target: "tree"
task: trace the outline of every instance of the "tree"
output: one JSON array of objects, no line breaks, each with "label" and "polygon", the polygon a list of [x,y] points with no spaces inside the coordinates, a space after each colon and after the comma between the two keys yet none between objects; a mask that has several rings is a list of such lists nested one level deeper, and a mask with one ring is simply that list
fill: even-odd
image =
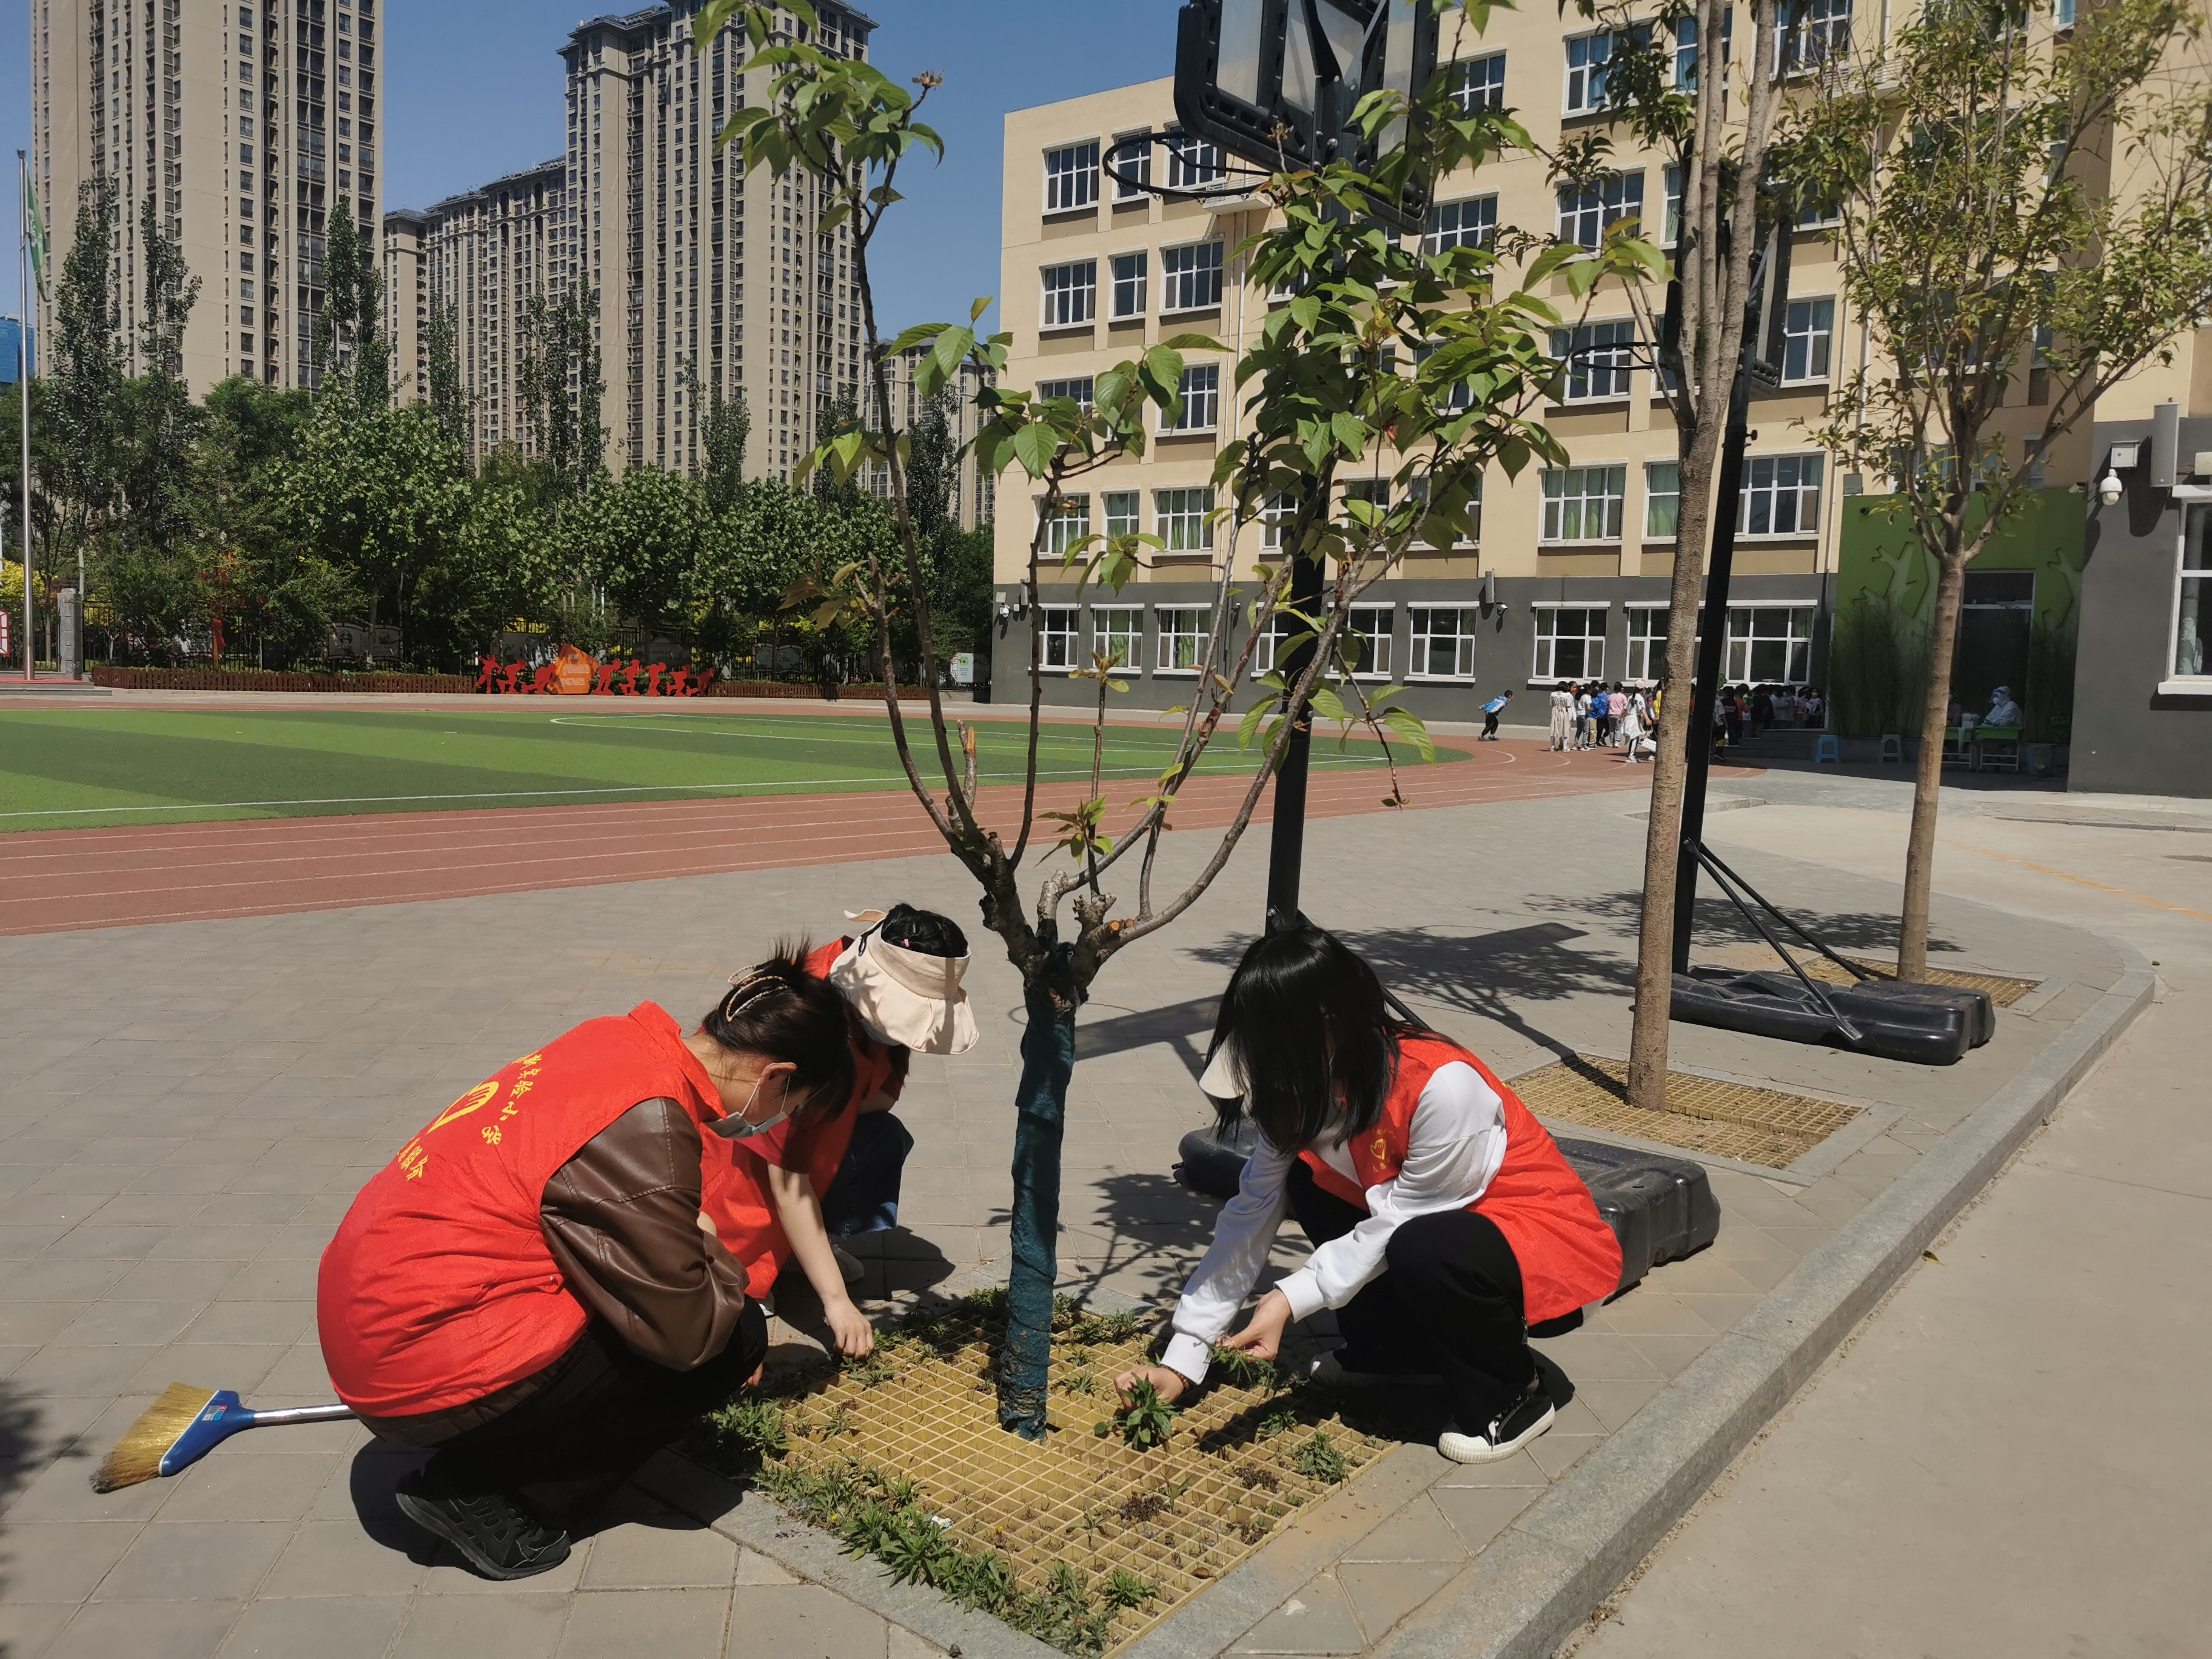
[{"label": "tree", "polygon": [[381,325],[381,275],[377,267],[373,241],[356,228],[350,196],[340,196],[325,219],[324,307],[316,321],[314,383],[319,390],[326,375],[336,375],[340,393],[362,412],[384,409],[391,403],[390,343]]},{"label": "tree", "polygon": [[459,360],[456,308],[451,301],[432,307],[425,323],[428,404],[441,437],[456,447],[465,447],[469,435],[470,402],[463,388]]},{"label": "tree", "polygon": [[[1372,138],[1411,113],[1423,147],[1388,149],[1370,174],[1344,163],[1274,176],[1266,188],[1284,222],[1248,241],[1249,280],[1264,291],[1294,291],[1236,367],[1250,434],[1220,450],[1214,482],[1234,502],[1218,514],[1231,553],[1220,563],[1209,638],[1220,643],[1195,684],[1174,759],[1115,835],[1095,768],[1087,798],[1066,812],[1036,813],[1042,692],[1041,635],[1030,635],[1029,746],[1021,818],[1011,846],[977,819],[978,792],[938,693],[939,639],[927,580],[910,587],[935,765],[927,782],[894,691],[885,690],[889,727],[911,789],[950,849],[981,888],[981,917],[1022,976],[1027,1017],[1018,1093],[1008,1332],[998,1367],[1000,1422],[1030,1438],[1042,1435],[1064,1118],[1079,1003],[1115,953],[1173,923],[1223,869],[1307,710],[1364,725],[1432,754],[1427,734],[1388,689],[1369,695],[1348,673],[1350,606],[1420,540],[1446,547],[1469,535],[1468,511],[1481,469],[1494,461],[1511,471],[1563,453],[1531,414],[1557,376],[1543,336],[1562,319],[1540,292],[1560,273],[1584,294],[1600,276],[1656,262],[1656,250],[1620,237],[1601,252],[1549,248],[1530,261],[1516,292],[1495,297],[1496,254],[1471,246],[1429,256],[1363,218],[1372,195],[1397,196],[1413,172],[1477,164],[1527,137],[1498,111],[1457,112],[1440,76],[1416,112],[1387,91],[1361,100],[1354,118]],[[807,467],[826,465],[842,479],[881,467],[907,568],[921,568],[908,445],[894,435],[885,359],[917,346],[916,393],[933,398],[969,363],[979,370],[977,462],[994,472],[1019,464],[1042,498],[1024,579],[1033,606],[1045,561],[1057,557],[1117,589],[1161,544],[1146,534],[1081,538],[1058,553],[1051,538],[1071,483],[1146,446],[1151,415],[1180,410],[1187,354],[1224,351],[1206,337],[1181,336],[1096,377],[1091,406],[994,386],[1010,337],[980,337],[969,325],[924,324],[885,346],[878,333],[868,253],[908,159],[944,148],[917,113],[940,78],[924,75],[913,97],[875,69],[780,36],[769,8],[714,0],[695,20],[701,47],[738,16],[772,84],[767,104],[738,111],[720,137],[743,142],[743,168],[811,174],[824,191],[823,234],[848,225],[871,375],[865,414],[833,421]],[[1172,804],[1250,682],[1256,692],[1232,728],[1262,753],[1234,820],[1194,881],[1163,900],[1154,894],[1155,860]],[[1291,560],[1258,573],[1251,633],[1231,652],[1236,536],[1285,491],[1302,503],[1286,533],[1291,553],[1333,568],[1322,599],[1304,612],[1288,605]],[[872,625],[884,680],[894,679],[894,572],[872,555],[823,609],[856,604]],[[1037,822],[1052,822],[1067,866],[1044,876],[1032,905],[1019,890],[1020,870]],[[1357,466],[1389,477],[1394,505],[1334,502],[1338,471]],[[1255,679],[1256,653],[1280,613],[1291,622],[1285,665]],[[1134,914],[1120,918],[1104,879],[1125,859],[1137,887]],[[1339,672],[1358,707],[1348,708],[1321,677]],[[1475,23],[1473,0],[1431,0]],[[784,0],[804,27],[816,21],[803,0]],[[1113,662],[1098,661],[1102,712]]]},{"label": "tree", "polygon": [[364,601],[347,572],[301,544],[284,520],[282,481],[285,464],[313,414],[312,395],[303,391],[279,391],[247,376],[219,382],[208,395],[196,463],[194,520],[200,544],[207,612],[240,650],[250,646],[260,666],[286,667],[321,656],[330,626]]},{"label": "tree", "polygon": [[[744,481],[744,466],[751,422],[743,386],[733,399],[726,398],[719,377],[708,386],[706,412],[700,422],[700,444],[706,460],[702,476],[709,510],[719,516],[731,511],[736,505]],[[697,397],[697,382],[693,380],[693,396]]]},{"label": "tree", "polygon": [[587,562],[585,568],[625,616],[647,632],[647,636],[688,637],[692,632],[684,603],[708,522],[705,494],[697,482],[654,466],[640,465],[628,468],[618,480],[600,483],[575,511],[573,533]]},{"label": "tree", "polygon": [[116,181],[103,173],[81,183],[74,238],[63,267],[55,301],[54,345],[41,403],[46,459],[39,468],[40,492],[55,501],[58,545],[49,543],[51,551],[63,556],[84,549],[120,503],[120,399],[124,368],[119,313],[110,280],[111,253],[118,209]]},{"label": "tree", "polygon": [[522,359],[519,376],[523,412],[537,439],[539,454],[553,471],[556,495],[568,501],[581,501],[601,470],[604,446],[600,405],[604,392],[596,331],[598,295],[588,285],[576,284],[558,299],[536,294],[526,302],[522,320]]},{"label": "tree", "polygon": [[2178,54],[2205,39],[2203,10],[2180,0],[2108,0],[2085,9],[2069,38],[2051,34],[2043,12],[2014,0],[1944,0],[1900,31],[1878,75],[1846,64],[1828,76],[1791,137],[1803,178],[1844,209],[1840,258],[1844,294],[1886,361],[1849,377],[1818,437],[1845,465],[1890,477],[1896,510],[1939,567],[1900,929],[1899,977],[1924,978],[1943,734],[1966,568],[1994,534],[2020,514],[2051,446],[2093,415],[2099,399],[2212,310],[2212,90],[2166,72]]}]

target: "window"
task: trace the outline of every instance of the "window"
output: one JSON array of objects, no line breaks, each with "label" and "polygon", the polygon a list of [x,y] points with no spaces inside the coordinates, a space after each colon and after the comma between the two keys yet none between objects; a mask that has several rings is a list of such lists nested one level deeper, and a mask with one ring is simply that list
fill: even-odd
[{"label": "window", "polygon": [[1670,165],[1665,167],[1663,176],[1664,201],[1662,241],[1662,246],[1672,246],[1677,245],[1680,234],[1683,191],[1683,178],[1681,167]]},{"label": "window", "polygon": [[1285,537],[1295,519],[1297,502],[1289,493],[1278,491],[1267,496],[1258,520],[1261,526],[1261,544],[1264,550],[1280,551]]},{"label": "window", "polygon": [[1474,608],[1412,606],[1411,611],[1411,653],[1407,673],[1412,679],[1471,678],[1474,673],[1474,638],[1476,614]]},{"label": "window", "polygon": [[1146,313],[1149,256],[1144,251],[1112,256],[1110,263],[1112,276],[1111,317],[1116,320],[1141,317]]},{"label": "window", "polygon": [[1342,656],[1352,665],[1354,676],[1359,678],[1384,678],[1390,673],[1392,635],[1394,630],[1395,605],[1354,605],[1349,609],[1346,626],[1340,640]]},{"label": "window", "polygon": [[1051,214],[1095,206],[1098,195],[1099,145],[1094,141],[1046,151],[1045,159],[1045,213]]},{"label": "window", "polygon": [[2076,22],[2076,0],[2053,0],[2051,7],[2053,27],[2060,30],[2071,29]]},{"label": "window", "polygon": [[1171,416],[1163,414],[1160,429],[1163,433],[1206,432],[1213,430],[1218,425],[1219,408],[1219,369],[1218,364],[1189,365],[1184,368],[1180,386],[1180,409]]},{"label": "window", "polygon": [[1808,678],[1812,628],[1815,606],[1730,606],[1724,679],[1739,684],[1801,684]]},{"label": "window", "polygon": [[1104,533],[1109,538],[1118,538],[1139,533],[1140,526],[1139,492],[1133,490],[1106,492],[1103,496],[1104,519]]},{"label": "window", "polygon": [[[1627,44],[1611,31],[1573,38],[1566,42],[1567,61],[1564,112],[1570,116],[1602,111],[1608,102],[1607,67],[1618,46]],[[1649,40],[1649,25],[1638,25],[1629,32],[1635,46],[1640,46]]]},{"label": "window", "polygon": [[1064,557],[1090,534],[1089,498],[1086,495],[1062,498],[1058,513],[1051,520],[1046,549],[1054,557]]},{"label": "window", "polygon": [[1212,546],[1212,527],[1209,516],[1213,506],[1212,489],[1199,488],[1155,490],[1156,532],[1169,552],[1210,551]]},{"label": "window", "polygon": [[1665,665],[1669,606],[1632,604],[1626,608],[1627,645],[1626,672],[1628,680],[1646,684],[1656,684]]},{"label": "window", "polygon": [[1087,260],[1044,269],[1042,273],[1043,297],[1042,326],[1048,328],[1091,324],[1095,313],[1096,260]]},{"label": "window", "polygon": [[1585,189],[1563,188],[1559,193],[1559,240],[1589,249],[1599,247],[1605,230],[1624,217],[1641,217],[1644,202],[1644,179],[1641,171],[1608,175]]},{"label": "window", "polygon": [[1785,29],[1777,40],[1778,67],[1790,73],[1814,69],[1832,57],[1844,55],[1849,49],[1851,18],[1851,0],[1805,0],[1796,13],[1796,27]]},{"label": "window", "polygon": [[1423,252],[1431,258],[1460,246],[1486,248],[1493,244],[1496,231],[1498,203],[1495,194],[1438,204],[1431,210],[1423,242]]},{"label": "window", "polygon": [[1288,673],[1288,642],[1299,634],[1310,632],[1304,625],[1292,617],[1279,611],[1271,617],[1269,629],[1258,641],[1255,647],[1251,673],[1255,678],[1282,669]]},{"label": "window", "polygon": [[2172,670],[2175,678],[2200,678],[2208,675],[2205,636],[2212,629],[2212,507],[2191,504],[2186,510],[2179,574]]},{"label": "window", "polygon": [[1041,607],[1042,644],[1042,667],[1064,672],[1078,666],[1075,658],[1079,612],[1073,607]]},{"label": "window", "polygon": [[1344,485],[1343,498],[1346,502],[1356,501],[1368,504],[1387,514],[1390,505],[1389,481],[1381,479],[1350,480]]},{"label": "window", "polygon": [[1171,132],[1166,140],[1169,154],[1168,187],[1186,190],[1200,188],[1217,183],[1225,173],[1221,149],[1212,143],[1189,137],[1179,132]]},{"label": "window", "polygon": [[1833,298],[1819,298],[1790,301],[1785,313],[1783,379],[1786,381],[1826,380],[1829,375],[1834,310]]},{"label": "window", "polygon": [[1543,474],[1542,541],[1548,543],[1618,541],[1622,534],[1626,470],[1625,466],[1552,469]]},{"label": "window", "polygon": [[1672,541],[1678,532],[1680,508],[1679,463],[1649,463],[1645,466],[1647,506],[1644,539],[1657,541]]},{"label": "window", "polygon": [[1117,141],[1112,163],[1115,174],[1115,198],[1117,203],[1143,199],[1149,194],[1143,186],[1150,183],[1152,173],[1152,149],[1150,133],[1122,135]]},{"label": "window", "polygon": [[1156,612],[1158,636],[1157,673],[1196,673],[1207,658],[1209,611],[1202,607],[1159,607]]},{"label": "window", "polygon": [[1216,241],[1161,249],[1163,284],[1161,309],[1164,313],[1216,307],[1221,303],[1223,272],[1223,243]]},{"label": "window", "polygon": [[1539,605],[1534,610],[1534,658],[1532,678],[1537,680],[1577,680],[1601,677],[1604,671],[1605,641],[1607,611],[1604,606],[1583,608]]},{"label": "window", "polygon": [[1553,331],[1553,355],[1565,362],[1564,397],[1568,403],[1630,396],[1635,327],[1633,321],[1623,320]]},{"label": "window", "polygon": [[[1673,51],[1674,84],[1678,90],[1694,91],[1699,59],[1697,17],[1693,15],[1675,22]],[[1733,8],[1723,9],[1722,25],[1722,62],[1725,67],[1731,57]]]},{"label": "window", "polygon": [[1087,413],[1092,406],[1094,381],[1091,377],[1039,381],[1036,390],[1036,399],[1040,402],[1058,398],[1073,398]]},{"label": "window", "polygon": [[1449,71],[1453,77],[1449,96],[1463,113],[1472,113],[1479,109],[1502,110],[1505,80],[1506,53],[1498,52],[1462,63]]},{"label": "window", "polygon": [[1142,666],[1143,611],[1140,606],[1099,606],[1092,609],[1092,641],[1094,653],[1103,653],[1111,664],[1135,671]]},{"label": "window", "polygon": [[1747,460],[1737,533],[1750,536],[1812,535],[1817,531],[1824,461],[1820,455],[1754,457]]}]

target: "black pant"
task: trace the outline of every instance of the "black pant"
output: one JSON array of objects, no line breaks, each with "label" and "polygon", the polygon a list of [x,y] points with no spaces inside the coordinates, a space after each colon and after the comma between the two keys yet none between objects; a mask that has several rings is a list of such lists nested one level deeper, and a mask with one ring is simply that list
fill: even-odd
[{"label": "black pant", "polygon": [[1486,713],[1482,737],[1495,739],[1497,733],[1500,714],[1498,710]]},{"label": "black pant", "polygon": [[[1441,1372],[1461,1429],[1472,1431],[1526,1389],[1537,1373],[1527,1333],[1521,1269],[1510,1244],[1493,1222],[1473,1211],[1455,1210],[1418,1217],[1398,1226],[1386,1248],[1387,1270],[1336,1312],[1340,1330],[1346,1340],[1345,1369],[1385,1373]],[[1290,1172],[1289,1207],[1316,1247],[1351,1231],[1369,1212],[1321,1188],[1302,1160]]]},{"label": "black pant", "polygon": [[768,1349],[766,1322],[758,1303],[748,1301],[732,1339],[722,1352],[691,1371],[672,1370],[635,1352],[603,1322],[594,1319],[571,1347],[538,1376],[538,1386],[504,1413],[434,1441],[401,1432],[381,1436],[406,1444],[434,1443],[440,1473],[464,1492],[518,1494],[543,1519],[561,1526],[587,1517],[664,1446],[680,1437],[695,1419],[732,1398],[762,1363]]}]

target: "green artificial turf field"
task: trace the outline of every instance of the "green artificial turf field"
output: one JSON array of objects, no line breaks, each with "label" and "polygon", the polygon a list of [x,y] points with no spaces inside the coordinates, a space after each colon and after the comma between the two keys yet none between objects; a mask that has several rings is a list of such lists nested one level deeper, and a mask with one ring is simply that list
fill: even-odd
[{"label": "green artificial turf field", "polygon": [[[906,788],[883,719],[787,714],[732,702],[647,714],[596,713],[586,708],[416,711],[128,708],[0,713],[0,831],[202,821]],[[1180,722],[1108,730],[1105,769],[1115,785],[1155,777],[1172,757]],[[1040,774],[1048,783],[1088,776],[1091,739],[1087,727],[1048,723],[1040,739]],[[1019,781],[1026,728],[1018,722],[978,721],[979,772],[984,783]],[[1319,770],[1379,765],[1374,745],[1316,742],[1313,763]],[[1204,773],[1249,772],[1259,757],[1237,750],[1231,732],[1207,755]],[[926,778],[936,776],[934,758],[921,757]],[[918,748],[927,726],[908,722]],[[1463,752],[1439,750],[1439,760],[1464,760]],[[1145,793],[1114,788],[1109,798]]]}]

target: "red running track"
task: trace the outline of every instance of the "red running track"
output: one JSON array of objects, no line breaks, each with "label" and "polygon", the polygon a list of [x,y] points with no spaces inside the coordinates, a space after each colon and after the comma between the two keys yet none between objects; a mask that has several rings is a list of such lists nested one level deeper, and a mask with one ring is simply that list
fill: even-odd
[{"label": "red running track", "polygon": [[[248,916],[945,854],[943,842],[917,804],[902,791],[404,813],[20,833],[0,836],[0,936]],[[1554,753],[1541,744],[1507,741],[1476,746],[1469,761],[1401,772],[1413,810],[1642,788],[1649,775],[1607,751]],[[1315,772],[1309,785],[1310,818],[1383,811],[1387,772]],[[1220,776],[1186,788],[1174,813],[1179,832],[1219,828],[1233,821],[1247,781]],[[983,791],[981,817],[1012,842],[1021,793],[1009,786]],[[1039,811],[1070,806],[1074,800],[1064,782],[1039,800]],[[1253,822],[1267,821],[1272,793],[1263,796]],[[1715,769],[1717,778],[1756,775],[1738,767]]]}]

